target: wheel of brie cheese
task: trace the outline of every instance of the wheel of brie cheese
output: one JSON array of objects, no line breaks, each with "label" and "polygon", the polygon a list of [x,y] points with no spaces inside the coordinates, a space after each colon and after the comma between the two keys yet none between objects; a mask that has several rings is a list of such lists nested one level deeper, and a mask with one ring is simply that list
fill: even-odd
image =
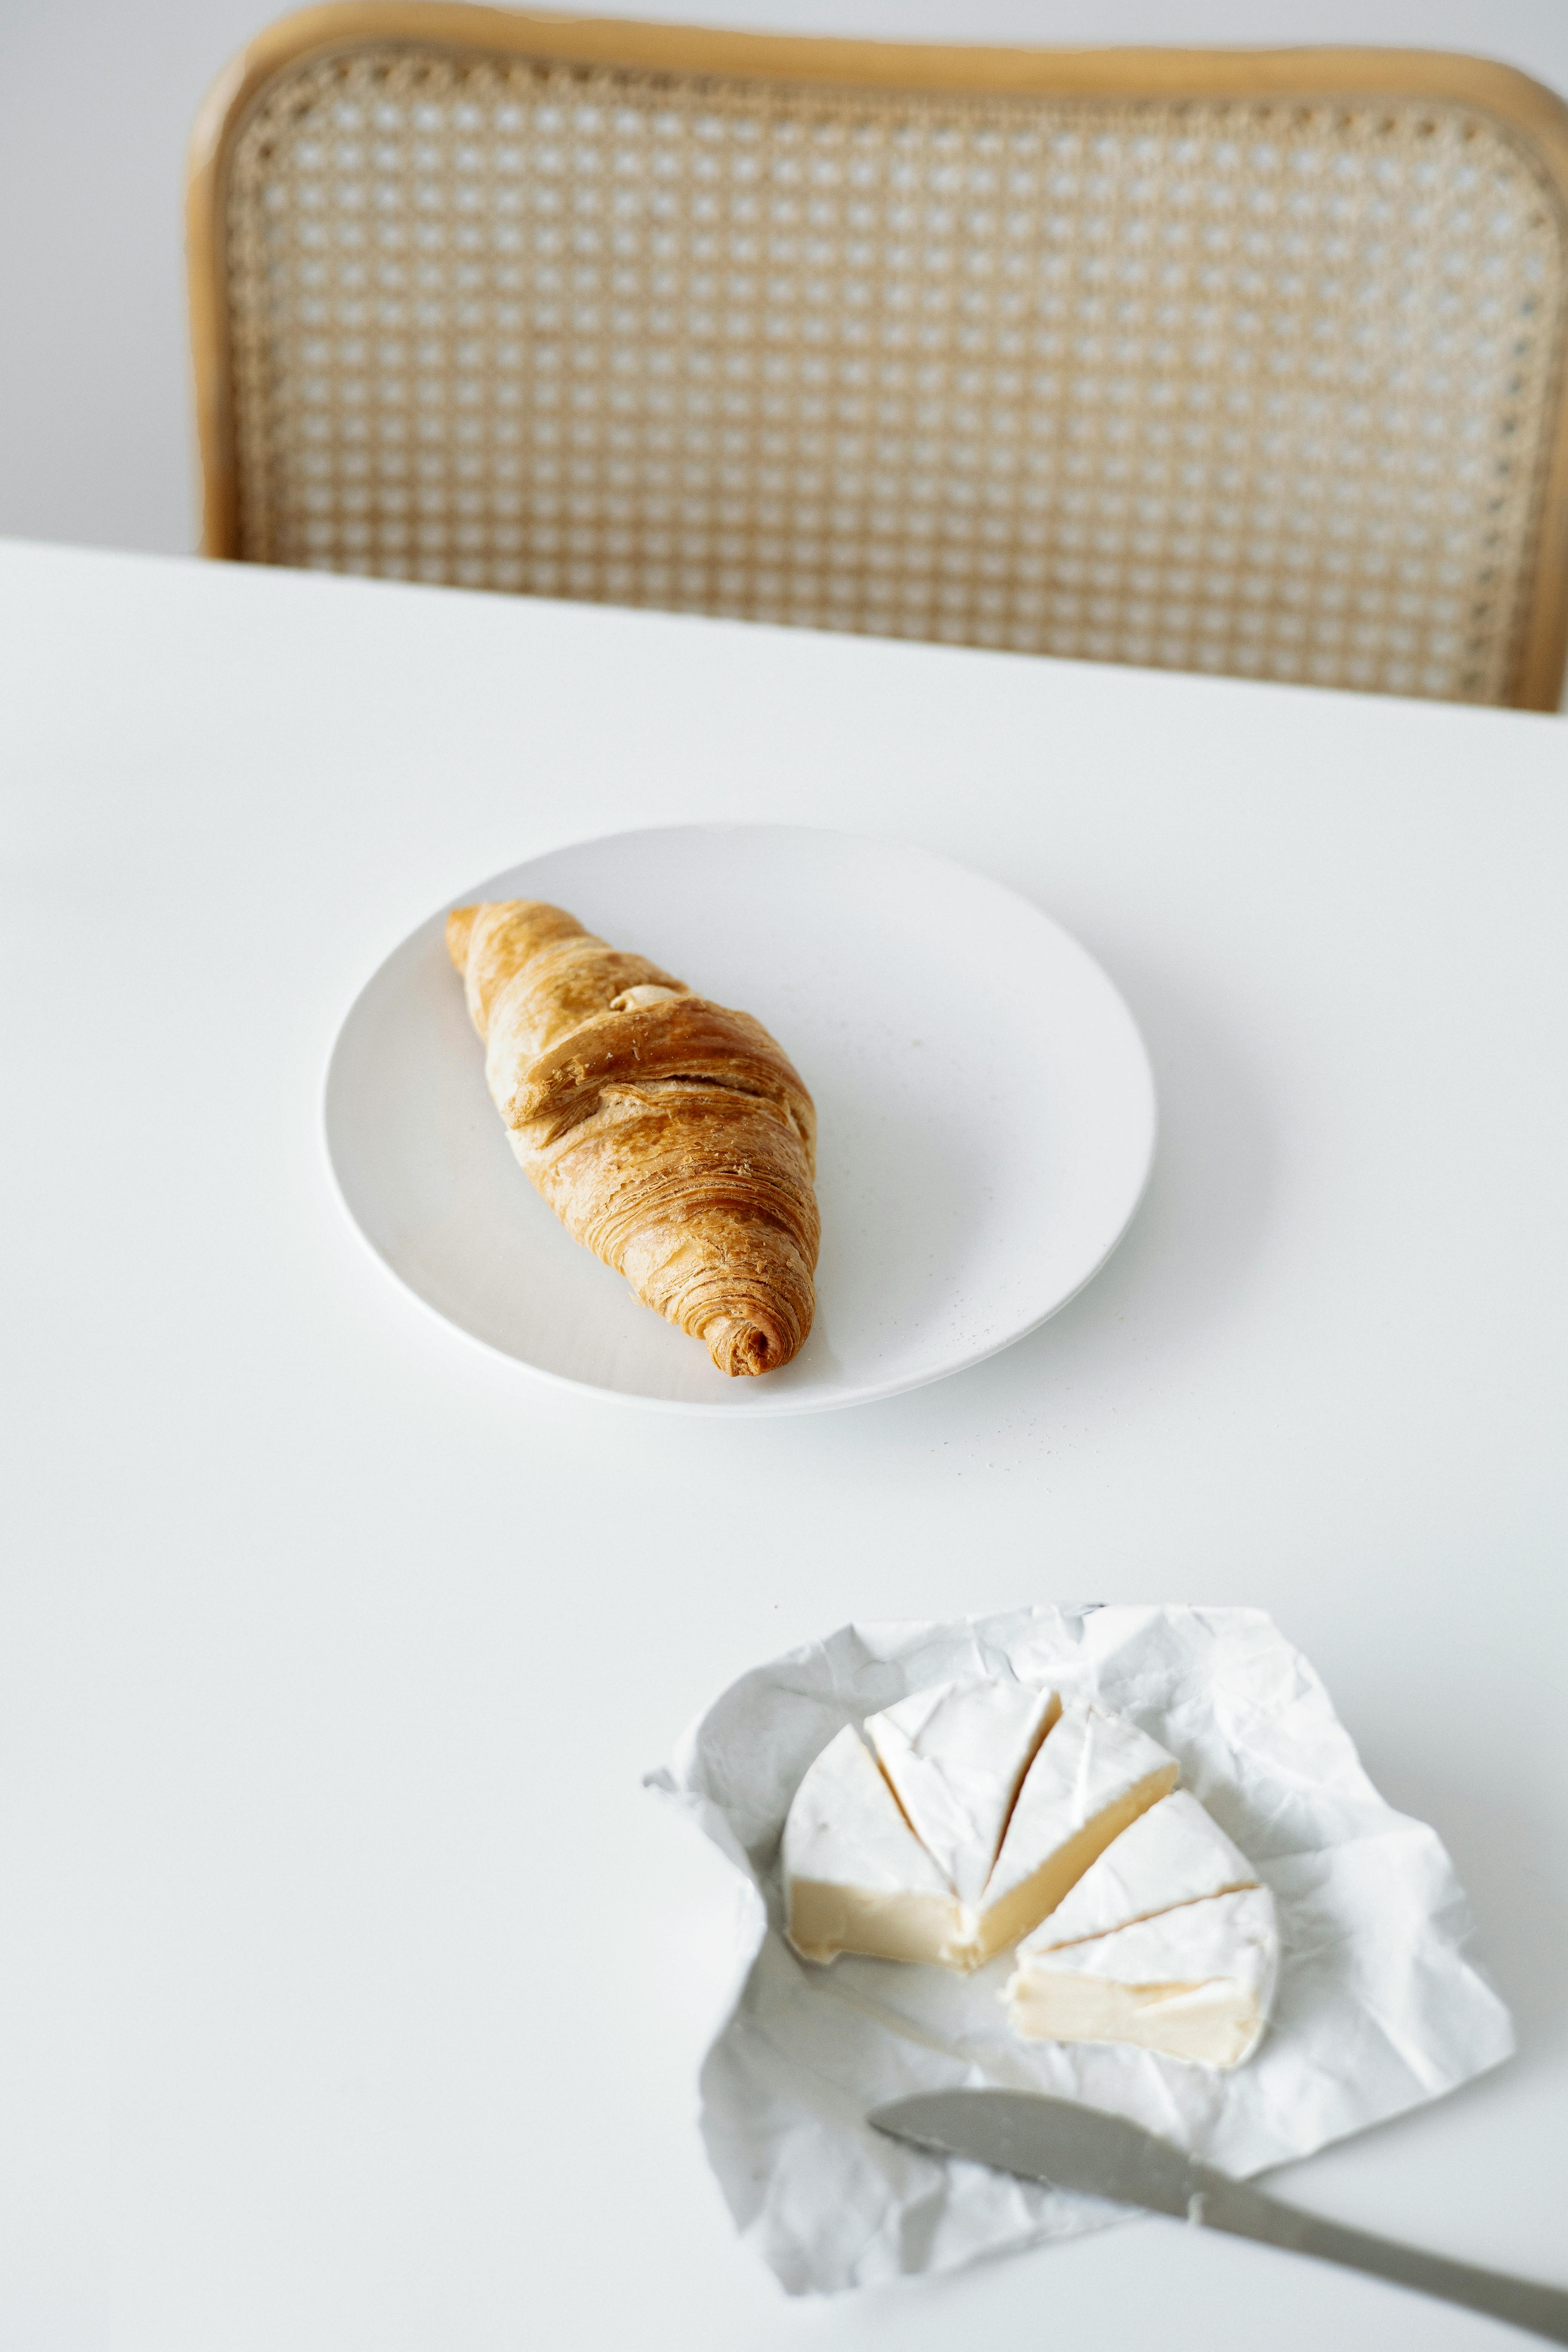
[{"label": "wheel of brie cheese", "polygon": [[783,1855],[790,1940],[804,1958],[825,1962],[843,1951],[973,1969],[1038,1925],[1124,1827],[1173,1788],[1179,1768],[1165,1750],[1130,1722],[1089,1706],[1061,1707],[1058,1696],[1005,1677],[973,1677],[919,1693],[867,1719],[864,1736],[847,1725],[818,1757],[801,1781],[785,1824]]},{"label": "wheel of brie cheese", "polygon": [[1176,1760],[1128,1719],[1005,1676],[964,1677],[914,1695],[837,1734],[805,1774],[786,1819],[782,1854],[789,1940],[803,1958],[823,1964],[844,1953],[973,1970],[1012,1945],[1020,1947],[1005,1995],[1014,2028],[1027,2039],[1122,2041],[1217,2066],[1237,2065],[1255,2047],[1267,2018],[1279,1953],[1271,1898],[1237,1849],[1191,1795],[1175,1791]]}]

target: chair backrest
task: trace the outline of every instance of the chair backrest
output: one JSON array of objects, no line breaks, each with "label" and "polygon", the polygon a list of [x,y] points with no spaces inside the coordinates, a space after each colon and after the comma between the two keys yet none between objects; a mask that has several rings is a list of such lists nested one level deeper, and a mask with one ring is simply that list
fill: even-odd
[{"label": "chair backrest", "polygon": [[1568,111],[1509,68],[1425,53],[965,50],[753,37],[436,5],[324,7],[276,26],[235,63],[197,126],[189,198],[191,286],[208,551],[217,556],[1488,703],[1554,706],[1564,661],[1568,531]]}]

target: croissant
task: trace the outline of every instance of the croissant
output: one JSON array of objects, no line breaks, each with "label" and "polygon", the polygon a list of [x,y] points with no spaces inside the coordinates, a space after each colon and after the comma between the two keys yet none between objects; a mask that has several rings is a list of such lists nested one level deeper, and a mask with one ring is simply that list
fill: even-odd
[{"label": "croissant", "polygon": [[775,1041],[754,1018],[708,1001],[642,957],[610,948],[558,907],[519,899],[460,908],[447,918],[447,942],[486,1049],[486,1079],[523,1171],[575,1238],[627,1277],[637,1297],[706,1345],[716,1367],[731,1375],[763,1374],[787,1363],[802,1347],[812,1324],[820,1220],[813,1187],[816,1116],[810,1095]]}]

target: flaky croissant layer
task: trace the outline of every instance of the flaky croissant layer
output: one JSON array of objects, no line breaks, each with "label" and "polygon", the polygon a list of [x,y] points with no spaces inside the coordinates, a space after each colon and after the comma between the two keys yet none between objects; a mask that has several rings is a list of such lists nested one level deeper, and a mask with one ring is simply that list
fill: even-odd
[{"label": "flaky croissant layer", "polygon": [[522,1169],[574,1236],[626,1277],[639,1298],[705,1344],[720,1370],[735,1376],[774,1370],[795,1356],[811,1328],[820,1223],[813,1186],[816,1117],[809,1093],[774,1040],[752,1017],[705,1000],[643,958],[612,949],[559,908],[521,899],[459,908],[447,918],[447,942],[486,1049],[486,1078]]}]

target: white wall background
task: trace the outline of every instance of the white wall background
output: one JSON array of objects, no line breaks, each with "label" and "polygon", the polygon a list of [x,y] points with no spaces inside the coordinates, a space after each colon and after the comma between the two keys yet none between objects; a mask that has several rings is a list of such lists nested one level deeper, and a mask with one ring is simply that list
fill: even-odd
[{"label": "white wall background", "polygon": [[[195,510],[181,257],[181,188],[184,142],[200,99],[226,59],[272,14],[266,0],[0,0],[0,533],[154,551],[183,552],[195,545]],[[577,13],[680,18],[759,29],[991,42],[1289,45],[1331,41],[1465,49],[1505,59],[1568,94],[1568,0],[623,0],[597,10],[590,3]]]}]

